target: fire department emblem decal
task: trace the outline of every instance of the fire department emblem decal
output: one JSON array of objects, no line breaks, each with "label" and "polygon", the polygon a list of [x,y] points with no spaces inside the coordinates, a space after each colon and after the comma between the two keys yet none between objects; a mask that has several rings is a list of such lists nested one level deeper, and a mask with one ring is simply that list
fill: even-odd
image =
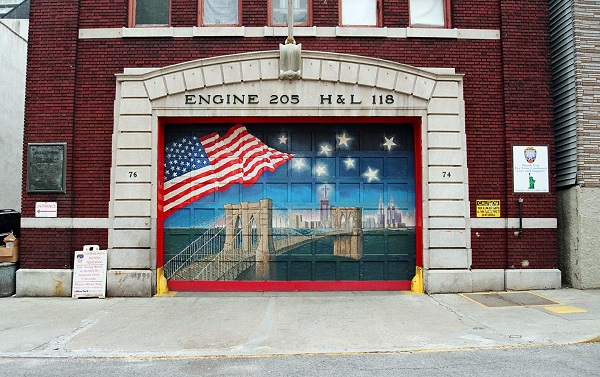
[{"label": "fire department emblem decal", "polygon": [[535,148],[531,147],[527,147],[524,151],[524,156],[528,163],[532,163],[536,160],[537,154],[537,152]]}]

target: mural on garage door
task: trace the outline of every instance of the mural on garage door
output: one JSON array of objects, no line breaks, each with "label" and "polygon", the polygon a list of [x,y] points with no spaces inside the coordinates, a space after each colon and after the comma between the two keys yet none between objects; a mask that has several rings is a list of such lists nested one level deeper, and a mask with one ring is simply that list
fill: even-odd
[{"label": "mural on garage door", "polygon": [[163,210],[164,218],[164,275],[171,280],[252,280],[256,281],[385,280],[410,280],[415,272],[415,185],[413,128],[411,124],[317,124],[232,123],[228,124],[165,125]]}]

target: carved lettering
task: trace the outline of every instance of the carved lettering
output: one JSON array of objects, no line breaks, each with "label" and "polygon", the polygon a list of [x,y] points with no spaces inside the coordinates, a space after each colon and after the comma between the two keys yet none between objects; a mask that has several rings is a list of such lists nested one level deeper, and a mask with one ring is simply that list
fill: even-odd
[{"label": "carved lettering", "polygon": [[[260,94],[185,94],[183,101],[185,105],[229,105],[233,106],[238,105],[256,105],[262,102]],[[359,105],[363,104],[363,100],[360,96],[353,94],[348,95],[340,94],[319,94],[318,97],[313,99],[318,99],[320,105]],[[307,101],[298,94],[287,93],[285,94],[273,94],[265,95],[265,101],[272,105],[297,105],[308,102],[308,104],[315,102]],[[371,95],[371,101],[366,101],[372,105],[393,105],[396,101],[394,94]]]},{"label": "carved lettering", "polygon": [[205,97],[202,95],[198,95],[198,103],[201,104],[203,103],[210,104],[210,95],[209,95],[206,97]]},{"label": "carved lettering", "polygon": [[259,104],[258,95],[252,94],[253,95],[248,95],[248,104]]},{"label": "carved lettering", "polygon": [[187,105],[220,105],[224,104],[231,105],[255,104],[259,104],[259,96],[256,94],[230,94],[222,95],[224,94],[204,95],[200,94],[196,95],[190,94],[186,94],[184,97],[184,103]]},{"label": "carved lettering", "polygon": [[326,95],[328,96],[322,95],[320,95],[320,103],[321,105],[325,104],[326,100],[331,106],[332,102],[332,95]]}]

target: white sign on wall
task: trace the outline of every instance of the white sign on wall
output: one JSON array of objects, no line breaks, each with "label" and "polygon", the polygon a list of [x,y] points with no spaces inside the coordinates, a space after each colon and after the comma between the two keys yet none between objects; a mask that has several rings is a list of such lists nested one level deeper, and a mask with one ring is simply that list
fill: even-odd
[{"label": "white sign on wall", "polygon": [[515,193],[549,193],[549,169],[548,146],[513,146],[513,180]]},{"label": "white sign on wall", "polygon": [[35,209],[35,217],[47,217],[56,218],[57,216],[57,202],[36,202]]},{"label": "white sign on wall", "polygon": [[85,245],[82,251],[76,251],[75,253],[72,288],[72,298],[91,297],[105,298],[106,292],[107,251],[108,250],[99,250],[99,246],[95,245]]}]

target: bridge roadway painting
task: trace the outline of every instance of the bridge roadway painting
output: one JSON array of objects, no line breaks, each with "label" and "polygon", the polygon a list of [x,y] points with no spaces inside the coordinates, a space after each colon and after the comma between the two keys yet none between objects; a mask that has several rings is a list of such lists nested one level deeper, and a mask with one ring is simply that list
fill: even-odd
[{"label": "bridge roadway painting", "polygon": [[165,126],[164,179],[163,201],[164,215],[164,268],[167,279],[213,281],[347,281],[410,280],[415,272],[415,190],[413,124],[332,123],[325,124],[285,123],[259,123],[246,120],[245,124],[174,124]]}]

